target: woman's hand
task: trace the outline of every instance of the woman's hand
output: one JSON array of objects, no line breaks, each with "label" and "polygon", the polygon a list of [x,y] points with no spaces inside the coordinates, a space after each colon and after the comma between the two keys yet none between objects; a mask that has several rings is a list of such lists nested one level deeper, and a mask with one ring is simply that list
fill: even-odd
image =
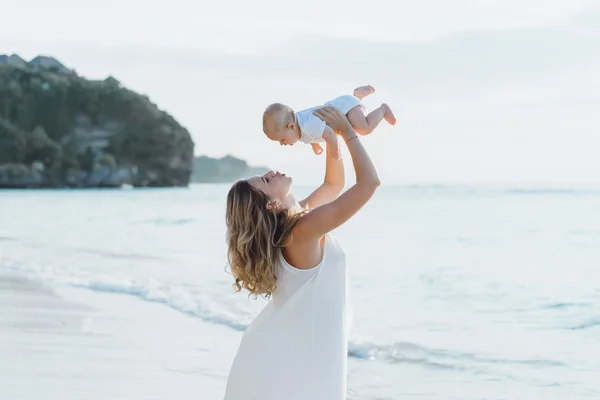
[{"label": "woman's hand", "polygon": [[353,135],[354,131],[351,125],[346,116],[341,113],[337,108],[329,106],[324,107],[314,111],[313,114],[325,122],[329,126],[330,126],[335,133],[343,135]]}]

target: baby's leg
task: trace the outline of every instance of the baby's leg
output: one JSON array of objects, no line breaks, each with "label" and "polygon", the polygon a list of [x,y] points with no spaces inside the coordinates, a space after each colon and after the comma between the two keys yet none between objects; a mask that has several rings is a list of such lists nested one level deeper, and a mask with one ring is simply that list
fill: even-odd
[{"label": "baby's leg", "polygon": [[365,116],[361,107],[355,107],[348,112],[347,116],[351,124],[357,133],[364,135],[370,134],[376,128],[380,122],[384,119],[391,125],[395,125],[396,121],[393,113],[387,104],[384,103],[366,116]]},{"label": "baby's leg", "polygon": [[373,93],[374,93],[375,89],[371,86],[369,85],[365,85],[367,86],[362,86],[355,89],[354,92],[354,96],[360,99],[362,99]]},{"label": "baby's leg", "polygon": [[324,132],[323,137],[326,143],[327,151],[327,155],[337,160],[341,159],[341,154],[340,152],[338,139],[336,134],[332,130],[328,130]]}]

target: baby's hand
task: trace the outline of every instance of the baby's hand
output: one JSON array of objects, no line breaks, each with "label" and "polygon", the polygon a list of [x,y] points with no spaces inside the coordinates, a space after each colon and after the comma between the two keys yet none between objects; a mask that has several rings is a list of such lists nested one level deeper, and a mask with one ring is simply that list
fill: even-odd
[{"label": "baby's hand", "polygon": [[311,145],[315,154],[318,155],[322,154],[323,150],[323,148],[317,143],[312,143]]}]

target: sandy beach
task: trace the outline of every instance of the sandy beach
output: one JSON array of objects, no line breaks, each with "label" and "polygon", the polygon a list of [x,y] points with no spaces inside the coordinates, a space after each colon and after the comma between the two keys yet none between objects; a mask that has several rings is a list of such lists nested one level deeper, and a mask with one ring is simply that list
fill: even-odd
[{"label": "sandy beach", "polygon": [[[214,356],[216,351],[220,354],[235,351],[218,346],[222,341],[213,339],[236,334],[225,328],[204,324],[200,321],[171,311],[161,305],[142,302],[124,295],[96,293],[72,288],[60,288],[55,291],[20,274],[1,272],[0,277],[0,398],[16,400],[33,399],[205,399],[218,398],[224,387],[229,362]],[[175,344],[171,337],[178,337]]]}]

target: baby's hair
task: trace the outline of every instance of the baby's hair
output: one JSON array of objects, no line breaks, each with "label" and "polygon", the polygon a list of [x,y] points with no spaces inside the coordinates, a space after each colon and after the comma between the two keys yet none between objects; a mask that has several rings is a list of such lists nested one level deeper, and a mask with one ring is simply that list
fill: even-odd
[{"label": "baby's hair", "polygon": [[279,103],[273,103],[267,107],[263,114],[263,130],[266,135],[267,131],[267,123],[268,119],[275,120],[270,124],[275,123],[278,129],[285,127],[286,125],[295,120],[295,114],[292,108],[286,105]]}]

